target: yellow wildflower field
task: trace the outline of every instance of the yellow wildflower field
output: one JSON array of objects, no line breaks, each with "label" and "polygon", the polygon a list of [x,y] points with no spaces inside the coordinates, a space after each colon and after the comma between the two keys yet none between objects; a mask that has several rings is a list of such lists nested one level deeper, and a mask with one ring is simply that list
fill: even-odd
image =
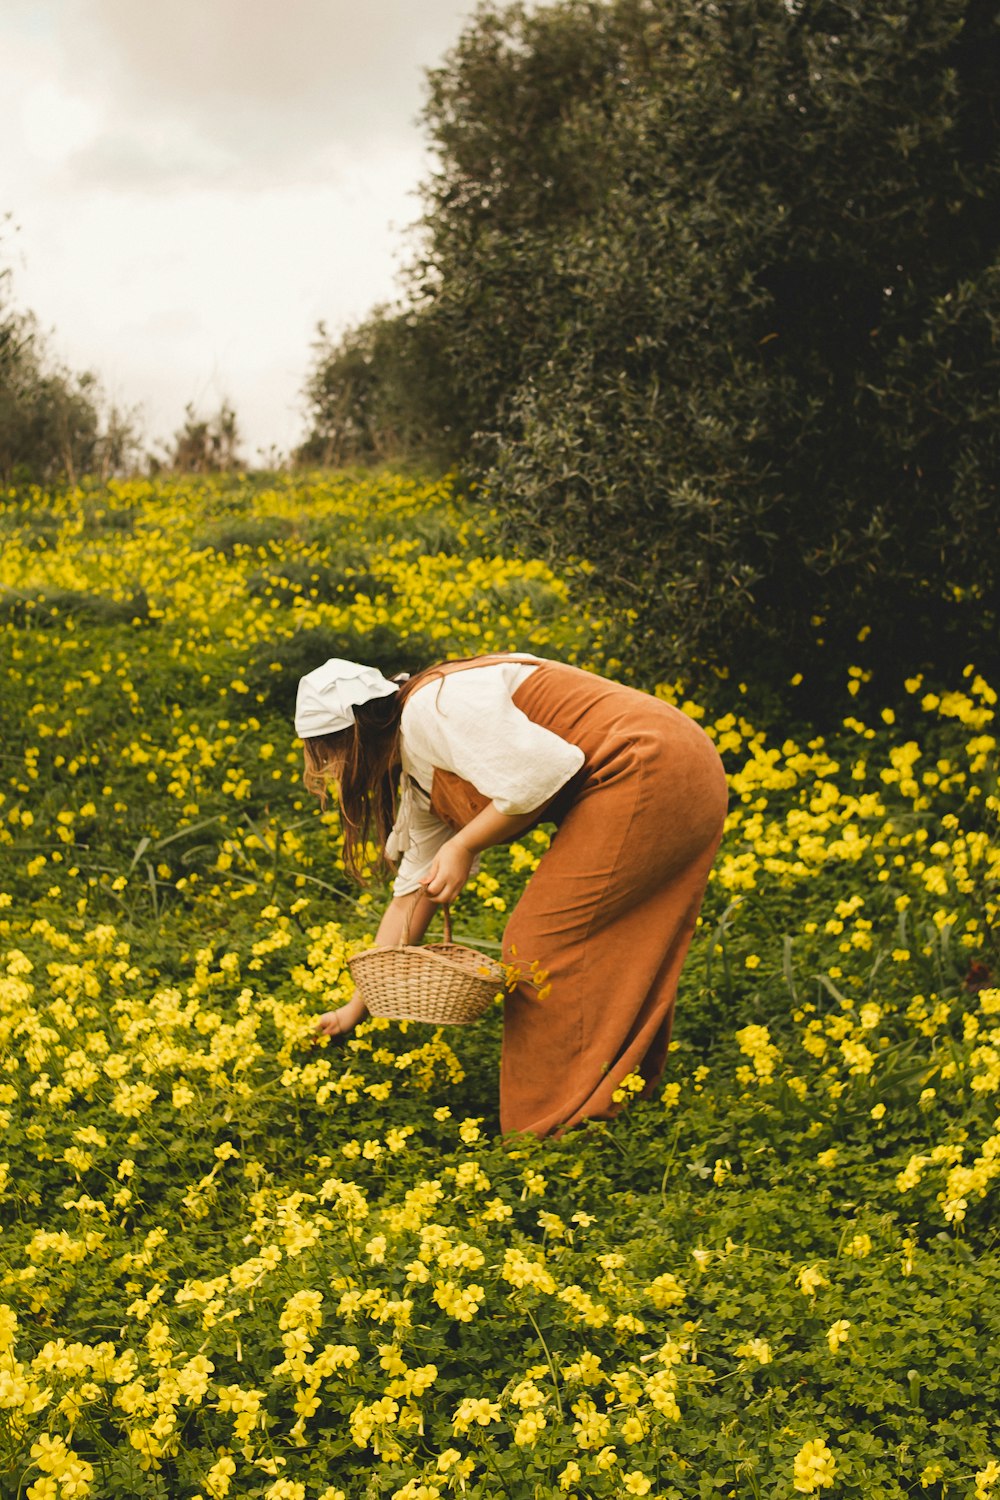
[{"label": "yellow wildflower field", "polygon": [[[691,1496],[1000,1496],[995,1404],[1000,1316],[994,1223],[1000,1160],[1000,993],[996,980],[996,694],[972,664],[957,684],[911,682],[867,723],[845,673],[847,716],[834,733],[753,724],[740,689],[721,680],[711,704],[688,701],[681,684],[643,682],[701,720],[723,754],[732,787],[728,829],[682,986],[670,1064],[658,1097],[552,1143],[497,1137],[495,1089],[500,1010],[467,1030],[370,1021],[344,1045],[315,1040],[313,1017],[350,993],[347,959],[371,938],[380,897],[346,883],[333,813],[321,814],[304,791],[290,714],[298,674],[333,653],[400,667],[483,650],[526,649],[629,676],[628,622],[592,618],[571,575],[499,555],[444,482],[383,473],[127,482],[64,494],[12,494],[0,503],[3,731],[0,826],[0,1493],[35,1500],[252,1496],[275,1500]],[[541,830],[489,855],[455,911],[459,933],[491,951],[549,836]]]}]

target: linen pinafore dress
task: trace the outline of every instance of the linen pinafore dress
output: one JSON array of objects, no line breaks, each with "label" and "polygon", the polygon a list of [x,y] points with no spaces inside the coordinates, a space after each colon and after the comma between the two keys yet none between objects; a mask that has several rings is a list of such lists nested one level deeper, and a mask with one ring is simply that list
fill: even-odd
[{"label": "linen pinafore dress", "polygon": [[[680,970],[689,947],[728,808],[725,773],[714,744],[691,718],[655,697],[561,663],[542,661],[513,694],[513,703],[531,720],[584,751],[584,764],[544,811],[544,820],[557,823],[557,831],[510,918],[503,939],[503,959],[523,976],[505,999],[500,1085],[501,1131],[553,1135],[586,1119],[611,1118],[621,1107],[611,1098],[625,1076],[636,1071],[651,1094],[665,1066]],[[458,831],[489,803],[481,791],[454,773],[435,769],[430,795],[432,813]],[[510,657],[485,657],[438,668],[443,675]]]}]

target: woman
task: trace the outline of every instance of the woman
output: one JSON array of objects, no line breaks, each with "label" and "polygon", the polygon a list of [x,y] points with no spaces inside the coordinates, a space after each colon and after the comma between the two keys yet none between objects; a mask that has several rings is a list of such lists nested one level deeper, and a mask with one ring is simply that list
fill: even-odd
[{"label": "woman", "polygon": [[[375,940],[383,945],[420,941],[437,906],[457,899],[483,850],[518,836],[542,821],[555,822],[558,830],[510,918],[504,936],[504,960],[523,976],[505,1000],[500,1090],[501,1130],[549,1135],[589,1118],[610,1118],[617,1108],[612,1096],[626,1075],[637,1071],[652,1092],[666,1061],[678,976],[689,946],[725,818],[727,795],[722,763],[711,741],[690,718],[656,698],[564,664],[524,655],[497,655],[444,663],[403,682],[390,682],[374,669],[334,658],[300,680],[295,726],[305,745],[306,785],[323,799],[330,781],[338,783],[348,868],[357,876],[366,843],[374,839],[399,870]],[[366,1014],[358,998],[318,1022],[327,1035],[345,1034]]]}]

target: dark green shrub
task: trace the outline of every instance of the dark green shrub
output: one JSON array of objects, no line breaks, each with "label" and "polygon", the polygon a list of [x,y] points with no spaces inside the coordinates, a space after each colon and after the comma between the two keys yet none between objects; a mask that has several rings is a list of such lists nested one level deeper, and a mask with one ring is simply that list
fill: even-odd
[{"label": "dark green shrub", "polygon": [[140,587],[120,600],[78,591],[53,589],[23,590],[0,586],[0,620],[21,627],[59,630],[65,617],[74,617],[92,624],[150,623],[150,602],[146,591]]},{"label": "dark green shrub", "polygon": [[361,594],[391,598],[396,594],[392,581],[366,569],[365,564],[332,566],[305,559],[288,561],[273,570],[264,570],[254,573],[247,581],[247,591],[251,597],[272,597],[286,603],[298,598],[313,599],[322,602],[351,601]]},{"label": "dark green shrub", "polygon": [[243,519],[229,518],[221,520],[192,540],[190,549],[194,552],[212,550],[226,557],[234,556],[238,548],[257,549],[266,548],[272,543],[285,538],[294,530],[293,523],[285,518],[272,516],[262,516]]},{"label": "dark green shrub", "polygon": [[66,519],[49,511],[43,510],[31,513],[29,521],[20,529],[20,540],[22,545],[33,551],[46,551],[56,546],[61,532],[66,524]]},{"label": "dark green shrub", "polygon": [[789,678],[788,651],[816,687],[814,710],[849,661],[899,676],[902,668],[996,667],[1000,345],[999,39],[994,6],[984,0],[900,1],[887,9],[834,0],[809,5],[772,0],[566,0],[540,9],[483,7],[432,81],[426,118],[441,167],[427,186],[426,251],[412,272],[414,349],[424,364],[419,396],[433,404],[453,458],[478,477],[506,535],[528,555],[583,554],[621,607],[634,610],[638,653],[652,676],[718,662],[781,686]]},{"label": "dark green shrub", "polygon": [[334,656],[373,665],[388,676],[401,671],[414,672],[440,659],[445,654],[440,646],[423,637],[410,634],[402,636],[386,625],[379,625],[365,635],[348,630],[340,632],[321,627],[302,630],[289,638],[256,650],[242,672],[243,679],[253,692],[261,694],[266,706],[290,718],[293,714],[299,678]]},{"label": "dark green shrub", "polygon": [[82,534],[89,536],[98,536],[110,532],[134,532],[137,512],[134,508],[96,505],[86,508],[83,514]]}]

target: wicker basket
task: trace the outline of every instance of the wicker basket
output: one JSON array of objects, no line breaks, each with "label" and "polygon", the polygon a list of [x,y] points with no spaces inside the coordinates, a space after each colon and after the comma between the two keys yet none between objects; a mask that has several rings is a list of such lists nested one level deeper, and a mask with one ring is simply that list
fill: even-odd
[{"label": "wicker basket", "polygon": [[451,941],[450,913],[444,908],[444,943],[368,948],[349,959],[349,967],[358,993],[373,1016],[397,1020],[416,1020],[436,1025],[473,1023],[487,1010],[504,986],[505,972],[501,964],[474,949]]}]

